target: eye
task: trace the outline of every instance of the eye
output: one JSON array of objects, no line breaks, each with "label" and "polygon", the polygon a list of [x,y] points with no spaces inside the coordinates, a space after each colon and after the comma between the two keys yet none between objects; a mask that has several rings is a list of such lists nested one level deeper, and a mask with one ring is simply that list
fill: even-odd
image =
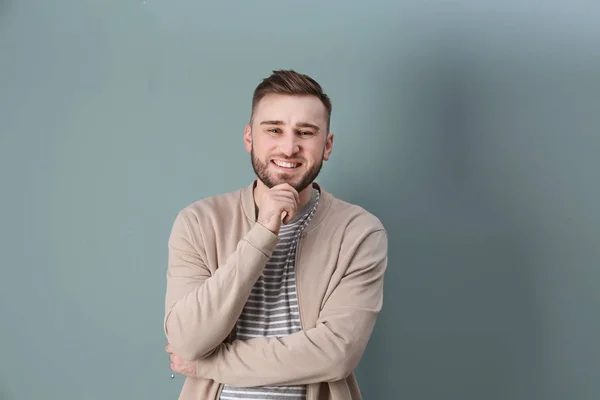
[{"label": "eye", "polygon": [[272,129],[268,129],[267,132],[277,134],[277,133],[281,133],[281,130],[278,128],[270,128]]},{"label": "eye", "polygon": [[301,131],[298,133],[302,136],[308,136],[313,135],[313,132],[309,131]]}]

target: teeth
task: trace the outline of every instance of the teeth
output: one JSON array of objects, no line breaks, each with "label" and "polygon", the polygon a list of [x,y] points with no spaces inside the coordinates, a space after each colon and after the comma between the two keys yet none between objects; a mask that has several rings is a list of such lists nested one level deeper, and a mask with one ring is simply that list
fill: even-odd
[{"label": "teeth", "polygon": [[279,167],[291,168],[295,168],[299,165],[295,163],[284,162],[280,161],[274,161],[276,165],[281,166]]}]

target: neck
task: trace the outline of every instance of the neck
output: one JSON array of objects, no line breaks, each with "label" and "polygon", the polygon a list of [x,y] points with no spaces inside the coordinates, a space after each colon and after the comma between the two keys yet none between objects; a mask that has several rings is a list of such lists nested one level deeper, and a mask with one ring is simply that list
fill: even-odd
[{"label": "neck", "polygon": [[[257,179],[253,194],[254,200],[256,207],[260,208],[260,200],[262,196],[265,191],[269,190],[260,179]],[[300,209],[306,205],[310,200],[312,196],[312,191],[313,187],[312,183],[299,193],[299,197],[300,203],[297,209]]]}]

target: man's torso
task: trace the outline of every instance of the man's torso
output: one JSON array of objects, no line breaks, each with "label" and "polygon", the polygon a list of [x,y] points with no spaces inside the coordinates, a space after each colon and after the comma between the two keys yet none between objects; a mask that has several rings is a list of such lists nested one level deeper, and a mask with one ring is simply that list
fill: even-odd
[{"label": "man's torso", "polygon": [[[316,328],[324,304],[341,282],[357,245],[370,234],[384,228],[377,218],[360,207],[345,202],[324,191],[317,185],[321,192],[318,206],[307,227],[300,233],[295,251],[294,273],[298,316],[294,325],[290,324],[289,334],[297,329],[308,330]],[[226,264],[240,242],[256,222],[255,208],[251,185],[240,190],[204,199],[188,206],[182,212],[187,220],[192,240],[197,243],[206,269],[212,274],[216,273],[220,265]],[[306,399],[360,399],[360,393],[353,373],[345,379],[325,385],[316,382],[306,386]],[[186,380],[180,395],[180,400],[190,400],[200,398],[219,398],[219,393],[228,386],[210,380],[190,378]],[[298,359],[299,363],[307,363],[306,359]],[[226,341],[233,339],[229,336]]]},{"label": "man's torso", "polygon": [[[297,332],[302,329],[299,313],[296,284],[296,252],[299,238],[302,232],[314,214],[318,205],[319,191],[313,188],[313,194],[310,202],[304,207],[299,212],[289,224],[281,226],[278,243],[259,278],[255,284],[236,325],[235,340],[249,340],[260,337],[283,337]],[[306,396],[306,386],[302,385],[290,386],[267,386],[247,388],[238,388],[225,384],[220,395],[220,400],[239,400],[243,399],[262,400],[272,400],[284,398],[288,400],[304,400]]]}]

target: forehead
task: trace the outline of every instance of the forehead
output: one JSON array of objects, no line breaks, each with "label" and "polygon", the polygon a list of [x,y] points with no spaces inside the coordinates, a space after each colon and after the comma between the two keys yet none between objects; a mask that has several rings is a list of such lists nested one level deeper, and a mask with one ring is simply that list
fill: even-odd
[{"label": "forehead", "polygon": [[327,122],[327,112],[325,107],[317,96],[303,95],[289,95],[269,94],[262,99],[256,107],[255,114],[255,119],[258,124],[263,120],[277,120],[282,121],[287,124],[294,124],[298,122],[308,122],[320,125],[325,126]]}]

